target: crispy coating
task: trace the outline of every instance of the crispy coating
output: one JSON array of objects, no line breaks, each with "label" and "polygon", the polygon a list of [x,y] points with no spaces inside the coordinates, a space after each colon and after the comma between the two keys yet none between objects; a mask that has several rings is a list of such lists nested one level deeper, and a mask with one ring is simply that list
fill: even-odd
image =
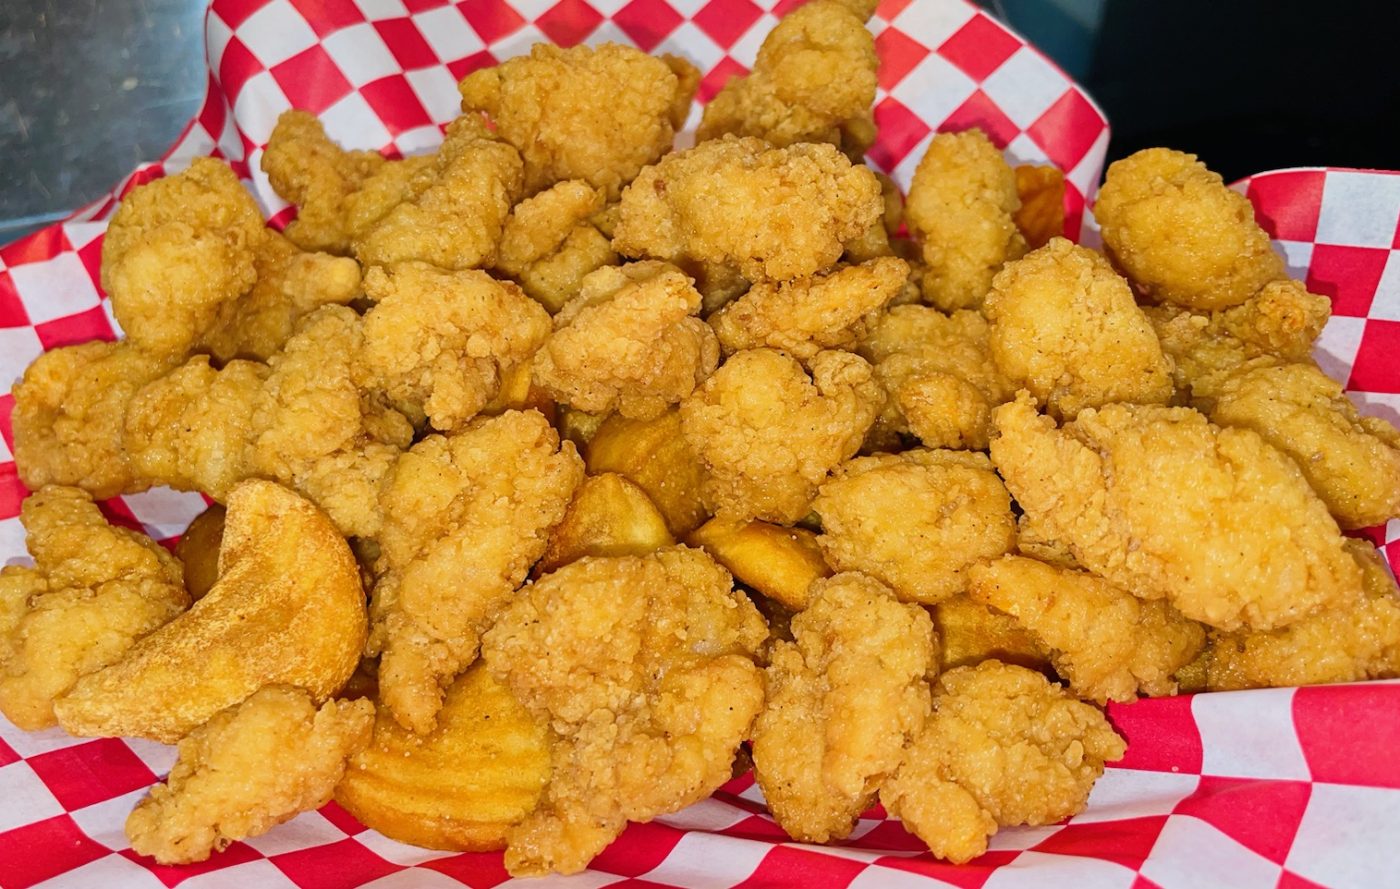
[{"label": "crispy coating", "polygon": [[497,281],[481,270],[445,271],[420,262],[404,262],[389,268],[371,268],[365,278],[366,293],[377,302],[363,318],[363,343],[355,371],[367,389],[385,392],[394,402],[426,415],[435,431],[451,431],[471,419],[497,395],[503,378],[531,358],[549,333],[549,314],[512,283]]},{"label": "crispy coating", "polygon": [[20,509],[34,566],[9,565],[0,570],[0,713],[22,730],[39,730],[56,724],[53,701],[70,690],[78,678],[117,661],[138,639],[179,614],[189,603],[179,562],[153,540],[129,530],[109,525],[87,493],[72,487],[47,486],[25,499]]},{"label": "crispy coating", "polygon": [[472,73],[459,84],[463,112],[483,112],[493,123],[499,136],[519,150],[524,162],[525,194],[534,194],[561,180],[581,179],[605,191],[611,200],[645,167],[671,148],[674,136],[673,111],[685,89],[667,62],[633,48],[615,44],[566,48],[535,43],[530,53]]},{"label": "crispy coating", "polygon": [[905,221],[920,246],[925,267],[922,283],[923,300],[945,311],[979,307],[992,284],[992,279],[1006,262],[1019,258],[1026,250],[1026,243],[1012,218],[1020,206],[1014,173],[997,148],[978,128],[956,133],[940,133],[932,139],[913,176],[905,206]]},{"label": "crispy coating", "polygon": [[759,281],[747,293],[724,306],[709,319],[726,354],[762,347],[778,349],[805,363],[824,348],[852,350],[876,322],[881,309],[900,293],[909,273],[905,261],[889,256],[846,267],[824,275],[784,282]]},{"label": "crispy coating", "polygon": [[883,314],[858,346],[858,352],[874,364],[876,376],[888,396],[866,443],[869,450],[897,449],[902,434],[913,434],[928,447],[981,450],[987,446],[992,408],[1010,399],[1015,390],[991,358],[989,325],[979,312],[963,309],[948,315],[928,306],[900,305]]},{"label": "crispy coating", "polygon": [[1198,624],[1187,620],[1162,600],[1141,601],[1128,592],[1086,572],[1062,569],[1020,556],[1009,556],[975,567],[969,570],[970,598],[1007,614],[1029,630],[1050,652],[1051,664],[1078,697],[1100,703],[1135,700],[1139,693],[1153,697],[1175,694],[1178,687],[1172,675],[1199,655],[1205,644],[1205,630]]},{"label": "crispy coating", "polygon": [[707,104],[696,137],[700,142],[727,134],[760,138],[779,148],[796,143],[828,142],[856,160],[870,147],[876,134],[871,110],[876,93],[878,60],[872,34],[864,27],[864,17],[837,0],[814,0],[788,12],[764,39],[750,74],[731,78]]},{"label": "crispy coating", "polygon": [[1273,251],[1268,236],[1255,221],[1252,206],[1244,196],[1227,188],[1220,176],[1209,170],[1193,155],[1162,148],[1148,148],[1112,164],[1094,205],[1107,252],[1142,294],[1154,301],[1170,303],[1200,311],[1222,309],[1245,302],[1268,283],[1285,277],[1282,259]]},{"label": "crispy coating", "polygon": [[818,487],[830,471],[857,451],[879,408],[882,397],[868,363],[853,354],[836,351],[819,352],[810,362],[811,377],[796,360],[774,350],[760,349],[736,353],[680,407],[684,438],[708,472],[701,489],[705,506],[722,518],[737,520],[757,518],[788,525],[805,516]]},{"label": "crispy coating", "polygon": [[610,239],[596,228],[590,219],[604,208],[605,193],[582,180],[566,180],[517,204],[505,224],[495,265],[496,270],[518,282],[526,294],[538,301],[552,314],[558,312],[578,291],[584,276],[602,266],[618,264],[619,260],[611,248]]},{"label": "crispy coating", "polygon": [[927,677],[937,670],[936,642],[930,617],[920,606],[900,604],[886,585],[859,573],[845,573],[814,582],[808,607],[790,620],[794,642],[776,642],[765,675],[767,702],[753,729],[753,757],[756,777],[775,820],[796,840],[822,843],[848,836],[859,815],[874,802],[876,790],[899,764],[904,746],[921,731],[931,706]]},{"label": "crispy coating", "polygon": [[939,671],[944,672],[960,667],[977,665],[987,660],[995,660],[1043,672],[1050,671],[1049,652],[1039,640],[1015,619],[1006,614],[975,601],[965,593],[942,600],[930,609],[939,641]]},{"label": "crispy coating", "polygon": [[1263,630],[1281,627],[1325,607],[1338,607],[1354,602],[1361,593],[1360,571],[1345,551],[1341,532],[1292,461],[1249,430],[1216,427],[1191,408],[1120,405],[1082,411],[1076,421],[1058,429],[1050,418],[1037,414],[1032,400],[1025,393],[995,412],[991,457],[1019,505],[1054,539],[1063,540],[1083,567],[1142,598],[1165,598],[1186,617],[1226,630],[1248,627]]},{"label": "crispy coating", "polygon": [[1334,609],[1328,609],[1274,632],[1241,632],[1214,634],[1205,656],[1206,686],[1211,691],[1263,687],[1283,687],[1400,677],[1400,594],[1382,556],[1371,543],[1348,538],[1345,546],[1363,571],[1365,595],[1357,604]]},{"label": "crispy coating", "polygon": [[880,216],[883,204],[878,181],[867,167],[853,165],[836,149],[826,144],[799,144],[777,149],[758,139],[726,136],[665,157],[659,163],[643,170],[623,194],[612,246],[625,256],[737,265],[744,278],[784,280],[811,275],[834,265],[848,244],[863,235]]},{"label": "crispy coating", "polygon": [[1219,386],[1209,411],[1210,419],[1219,425],[1253,430],[1293,460],[1342,528],[1351,529],[1379,525],[1400,515],[1400,431],[1381,417],[1363,417],[1345,394],[1342,386],[1312,363],[1280,363],[1265,359],[1232,375]]},{"label": "crispy coating", "polygon": [[14,406],[12,415],[15,460],[21,480],[32,491],[51,484],[78,486],[102,499],[147,488],[153,483],[137,476],[131,466],[122,440],[127,407],[138,390],[170,369],[170,362],[138,350],[128,343],[92,342],[55,348],[38,356],[13,388]]},{"label": "crispy coating", "polygon": [[906,749],[905,759],[881,792],[881,802],[940,857],[960,864],[981,855],[999,826],[1052,824],[1083,810],[1094,782],[1102,775],[1105,762],[1121,758],[1126,746],[1099,710],[1074,698],[1036,672],[989,660],[978,666],[957,669],[941,675],[934,689],[933,712],[920,736]]},{"label": "crispy coating", "polygon": [[1046,246],[1008,264],[995,278],[982,310],[991,324],[989,343],[993,360],[1017,388],[1026,388],[1057,418],[1072,419],[1083,408],[1118,402],[1158,404],[1168,403],[1174,392],[1170,365],[1148,320],[1135,303],[1131,289],[1100,254],[1057,237]]},{"label": "crispy coating", "polygon": [[558,436],[539,412],[508,411],[496,417],[477,419],[454,435],[426,437],[397,459],[379,495],[385,517],[380,535],[383,574],[373,590],[373,628],[368,654],[383,654],[380,669],[380,699],[401,725],[421,734],[432,730],[447,685],[476,659],[480,635],[523,582],[531,565],[543,555],[549,530],[560,522],[585,471],[571,443],[560,444]]},{"label": "crispy coating", "polygon": [[829,564],[837,571],[861,571],[890,585],[902,600],[932,604],[967,590],[967,569],[980,560],[994,558],[1010,550],[1015,545],[1015,522],[1008,493],[984,454],[957,451],[917,450],[857,458],[844,463],[824,485],[812,506],[823,522],[820,544]]},{"label": "crispy coating", "polygon": [[678,133],[682,130],[690,114],[702,76],[700,69],[686,58],[670,53],[663,53],[656,56],[669,67],[677,79],[677,87],[669,111],[669,115],[673,130]]},{"label": "crispy coating", "polygon": [[318,808],[330,800],[334,787],[344,773],[347,758],[371,739],[374,707],[369,700],[327,702],[318,709],[307,691],[287,686],[270,686],[216,715],[179,742],[178,757],[165,783],[155,785],[128,817],[125,830],[135,853],[152,856],[162,865],[200,862],[237,840],[261,834],[300,813]]},{"label": "crispy coating", "polygon": [[751,658],[767,636],[762,618],[745,597],[733,591],[730,576],[701,551],[674,546],[644,557],[584,558],[527,586],[484,637],[485,663],[535,715],[551,723],[551,777],[540,806],[509,832],[505,866],[515,875],[580,871],[631,821],[646,821],[702,799],[731,777],[731,763],[763,701],[762,675]]},{"label": "crispy coating", "polygon": [[696,316],[701,307],[701,295],[678,268],[663,262],[645,261],[598,269],[585,277],[577,294],[554,316],[554,328],[533,362],[534,382],[558,400],[587,412],[606,413],[615,410],[625,417],[651,420],[685,398],[716,369],[720,347],[713,331]]}]

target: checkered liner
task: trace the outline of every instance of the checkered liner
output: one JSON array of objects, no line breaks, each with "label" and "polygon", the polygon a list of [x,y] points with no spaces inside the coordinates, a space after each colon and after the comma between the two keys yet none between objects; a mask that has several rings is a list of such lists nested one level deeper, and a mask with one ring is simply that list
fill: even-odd
[{"label": "checkered liner", "polygon": [[[937,862],[879,809],[867,814],[846,844],[827,848],[790,843],[767,815],[751,778],[738,779],[706,802],[629,830],[584,874],[552,885],[902,887],[1279,887],[1396,885],[1400,860],[1393,827],[1400,819],[1400,684],[1370,684],[1201,695],[1110,707],[1110,717],[1130,741],[1128,755],[1097,784],[1088,811],[1062,826],[1002,830],[983,859],[958,868]],[[103,222],[122,193],[206,153],[227,158],[279,223],[289,216],[257,167],[277,113],[293,105],[319,113],[333,136],[347,145],[404,154],[430,148],[458,108],[454,83],[470,70],[527,50],[533,42],[618,41],[688,56],[705,70],[702,101],[751,61],[761,40],[792,0],[466,0],[216,0],[207,21],[210,85],[203,109],[164,160],[135,172],[108,198],[0,252],[0,379],[13,380],[41,350],[117,332],[97,279]],[[140,741],[71,739],[59,732],[24,734],[0,719],[0,889],[46,886],[161,887],[492,887],[508,881],[499,854],[455,855],[410,848],[365,829],[334,804],[225,851],[204,865],[165,869],[129,851],[121,830],[126,813],[173,760],[173,749]],[[1023,40],[960,0],[884,0],[872,24],[882,58],[873,162],[907,184],[932,128],[982,127],[1018,161],[1053,162],[1068,173],[1067,230],[1078,233],[1085,201],[1099,179],[1108,138],[1107,122],[1083,92]],[[1333,299],[1335,315],[1320,341],[1319,359],[1369,411],[1400,417],[1400,174],[1316,169],[1264,173],[1240,184],[1283,249],[1293,273]],[[169,541],[204,506],[203,497],[161,490],[109,502],[110,517]],[[25,556],[17,509],[24,494],[11,459],[10,394],[0,402],[0,555],[10,561]],[[1400,561],[1400,522],[1370,535]]]}]

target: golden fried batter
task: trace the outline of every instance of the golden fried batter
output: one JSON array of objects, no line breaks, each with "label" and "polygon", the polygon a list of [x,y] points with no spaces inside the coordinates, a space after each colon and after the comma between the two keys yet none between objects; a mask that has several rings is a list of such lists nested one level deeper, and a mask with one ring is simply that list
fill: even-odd
[{"label": "golden fried batter", "polygon": [[937,668],[936,642],[930,617],[920,606],[900,604],[886,585],[859,573],[844,573],[812,584],[808,607],[793,617],[790,626],[795,642],[775,642],[766,674],[767,702],[753,729],[754,772],[771,812],[789,836],[805,842],[824,842],[848,836],[859,815],[873,803],[877,788],[899,764],[904,746],[921,731],[930,709],[928,678]]},{"label": "golden fried batter", "polygon": [[1245,302],[1268,283],[1285,277],[1282,259],[1273,251],[1267,234],[1255,222],[1253,208],[1244,196],[1227,188],[1219,175],[1207,169],[1194,155],[1162,148],[1149,148],[1111,164],[1093,209],[1100,225],[1107,253],[1141,292],[1154,301],[1166,302],[1200,311],[1222,309]]},{"label": "golden fried batter", "polygon": [[821,351],[812,358],[810,378],[797,361],[775,350],[759,349],[735,353],[681,407],[682,430],[688,444],[709,472],[701,490],[705,506],[721,517],[736,520],[759,518],[785,525],[804,517],[819,485],[833,468],[856,453],[881,404],[881,394],[867,363],[850,352]]},{"label": "golden fried batter", "polygon": [[957,451],[912,450],[901,453],[855,458],[842,465],[822,486],[812,508],[821,518],[823,532],[818,540],[829,564],[837,571],[861,571],[890,585],[902,600],[932,604],[967,590],[967,569],[980,560],[994,558],[1010,550],[1015,545],[1015,522],[1008,493],[984,454]]},{"label": "golden fried batter", "polygon": [[767,636],[762,618],[744,596],[733,592],[730,576],[701,551],[676,546],[644,557],[584,558],[524,588],[483,639],[486,666],[506,683],[528,709],[551,724],[551,777],[540,806],[509,832],[505,866],[515,875],[578,872],[632,821],[646,821],[704,798],[730,777],[735,753],[763,703],[762,675],[751,658]]},{"label": "golden fried batter", "polygon": [[590,219],[604,208],[604,193],[582,180],[565,180],[517,204],[505,224],[495,265],[496,270],[518,282],[526,294],[539,301],[553,315],[578,292],[582,278],[601,266],[618,264],[618,257],[612,250],[609,238],[597,229]]},{"label": "golden fried batter", "polygon": [[153,540],[129,530],[109,525],[87,493],[72,487],[47,486],[27,498],[20,508],[34,567],[10,565],[0,571],[0,713],[22,730],[39,730],[56,724],[53,701],[70,690],[79,678],[119,660],[138,639],[176,616],[189,605],[179,562]]},{"label": "golden fried batter", "polygon": [[1361,592],[1360,570],[1346,553],[1338,527],[1291,460],[1249,430],[1216,427],[1191,408],[1120,405],[1082,411],[1077,420],[1057,430],[1052,419],[1036,414],[1033,401],[1025,393],[995,411],[991,457],[1019,505],[1054,539],[1063,540],[1083,567],[1142,598],[1165,598],[1185,616],[1224,630],[1280,628],[1324,607],[1340,607],[1356,601]]},{"label": "golden fried batter", "polygon": [[1150,323],[1135,303],[1130,287],[1099,254],[1057,237],[1046,246],[1008,264],[995,278],[982,310],[991,324],[989,347],[998,368],[1018,387],[1027,388],[1054,417],[1072,419],[1083,408],[1118,402],[1161,404],[1168,402],[1174,393],[1171,369]]},{"label": "golden fried batter", "polygon": [[1102,775],[1105,761],[1120,759],[1126,746],[1097,708],[1078,701],[1034,671],[989,660],[976,667],[960,668],[941,675],[934,689],[933,712],[920,736],[907,748],[904,761],[880,792],[885,807],[926,843],[935,856],[960,864],[981,855],[999,826],[1052,824],[1083,810],[1094,782]]},{"label": "golden fried batter", "polygon": [[644,261],[599,269],[585,277],[577,294],[554,317],[554,328],[533,362],[534,381],[555,398],[587,412],[606,413],[615,410],[626,418],[653,419],[686,397],[716,369],[720,347],[713,331],[696,316],[701,307],[701,296],[681,270],[660,261]]},{"label": "golden fried batter", "polygon": [[623,193],[613,247],[625,256],[733,264],[749,281],[764,278],[783,280],[811,275],[832,266],[841,256],[846,244],[862,236],[880,216],[883,205],[878,181],[867,167],[855,166],[831,145],[799,143],[779,150],[758,139],[726,136],[668,156],[644,170]]},{"label": "golden fried batter", "polygon": [[280,684],[262,689],[240,703],[218,713],[179,742],[178,757],[165,783],[155,785],[128,817],[125,829],[134,851],[165,865],[200,862],[237,840],[261,834],[300,813],[313,810],[328,802],[346,767],[346,759],[370,740],[374,710],[371,701],[328,701],[318,709],[307,691]]}]

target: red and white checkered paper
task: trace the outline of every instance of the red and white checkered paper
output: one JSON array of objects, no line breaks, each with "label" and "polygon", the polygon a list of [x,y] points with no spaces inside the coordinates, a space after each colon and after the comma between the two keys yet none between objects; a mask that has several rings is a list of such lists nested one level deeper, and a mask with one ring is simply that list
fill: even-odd
[{"label": "red and white checkered paper", "polygon": [[[634,825],[582,875],[529,885],[708,887],[755,886],[1140,889],[1400,886],[1400,684],[1368,683],[1348,686],[1209,694],[1110,707],[1110,716],[1129,741],[1128,755],[1099,781],[1086,812],[1061,826],[1002,830],[984,857],[959,868],[935,861],[897,823],[871,811],[843,845],[822,848],[790,842],[767,815],[750,776],[734,781],[708,801],[645,825]],[[752,60],[763,37],[794,0],[258,0],[216,0],[206,22],[210,77],[204,107],[164,160],[135,172],[108,198],[0,252],[0,379],[12,382],[42,349],[117,333],[97,277],[103,223],[124,191],[208,153],[229,159],[279,224],[289,215],[258,170],[261,150],[280,110],[308,108],[346,145],[404,154],[429,149],[457,110],[456,81],[472,69],[527,51],[532,42],[619,42],[685,55],[705,70],[702,101]],[[204,865],[164,868],[129,851],[121,829],[125,814],[173,761],[173,749],[141,741],[71,739],[57,730],[27,735],[0,719],[0,887],[189,887],[492,887],[508,882],[499,854],[447,854],[412,848],[365,829],[334,804],[232,847]],[[1078,233],[1086,199],[1098,182],[1108,139],[1107,121],[1082,91],[1025,41],[961,0],[885,0],[872,22],[882,60],[872,161],[906,185],[932,129],[981,126],[1019,162],[1054,162],[1068,174],[1067,229]],[[1298,277],[1334,300],[1334,316],[1320,342],[1319,359],[1368,411],[1400,417],[1400,174],[1330,169],[1267,172],[1241,183]],[[168,541],[205,505],[201,496],[158,490],[110,502],[109,516]],[[0,402],[0,558],[25,557],[17,507],[25,494],[11,458],[10,394]],[[1370,534],[1400,562],[1400,522]]]}]

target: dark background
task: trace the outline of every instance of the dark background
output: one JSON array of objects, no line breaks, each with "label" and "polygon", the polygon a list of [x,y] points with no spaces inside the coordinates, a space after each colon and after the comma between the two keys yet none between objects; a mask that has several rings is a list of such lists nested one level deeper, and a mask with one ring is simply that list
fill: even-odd
[{"label": "dark background", "polygon": [[[1195,152],[1229,180],[1270,168],[1300,165],[1400,168],[1400,150],[1391,130],[1400,129],[1400,72],[1395,64],[1400,33],[1400,4],[1346,0],[1307,3],[1250,0],[984,0],[983,5],[1026,35],[1087,86],[1114,124],[1110,160],[1146,146],[1163,144]],[[97,197],[140,162],[156,158],[167,148],[193,113],[203,90],[202,0],[0,0],[0,243],[5,243]]]}]

